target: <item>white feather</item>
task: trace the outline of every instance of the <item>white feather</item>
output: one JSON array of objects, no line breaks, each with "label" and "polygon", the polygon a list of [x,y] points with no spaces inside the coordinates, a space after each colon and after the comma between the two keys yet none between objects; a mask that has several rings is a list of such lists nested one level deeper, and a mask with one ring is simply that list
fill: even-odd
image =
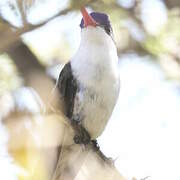
[{"label": "white feather", "polygon": [[76,54],[71,60],[72,70],[74,75],[80,83],[80,92],[76,96],[75,103],[74,116],[80,114],[83,121],[82,122],[83,125],[90,134],[92,139],[97,138],[103,131],[111,115],[117,99],[119,92],[119,84],[118,63],[118,59],[116,47],[111,37],[100,27],[92,27],[91,26],[82,29],[81,36],[81,41],[79,49]]}]

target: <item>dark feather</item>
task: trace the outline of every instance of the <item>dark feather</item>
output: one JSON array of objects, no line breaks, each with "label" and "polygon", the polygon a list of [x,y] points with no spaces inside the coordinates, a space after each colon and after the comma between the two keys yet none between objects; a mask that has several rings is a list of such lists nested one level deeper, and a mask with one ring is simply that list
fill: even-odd
[{"label": "dark feather", "polygon": [[58,83],[58,88],[61,95],[64,101],[65,109],[65,114],[69,119],[71,122],[71,124],[76,132],[76,134],[74,138],[74,142],[77,144],[87,144],[89,143],[91,139],[89,134],[86,130],[82,125],[79,118],[74,119],[73,114],[75,100],[76,94],[79,90],[78,87],[78,82],[74,76],[73,75],[70,63],[67,63],[62,70],[59,76]]},{"label": "dark feather", "polygon": [[78,88],[78,84],[76,79],[73,75],[70,62],[66,64],[62,70],[59,76],[58,83],[58,89],[63,99],[65,107],[65,115],[71,120],[72,118],[74,106],[75,95],[76,95]]}]

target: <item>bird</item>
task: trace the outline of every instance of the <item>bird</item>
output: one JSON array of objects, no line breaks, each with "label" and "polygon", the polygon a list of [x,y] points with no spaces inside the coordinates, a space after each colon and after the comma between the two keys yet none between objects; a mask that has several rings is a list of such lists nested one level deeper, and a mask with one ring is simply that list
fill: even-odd
[{"label": "bird", "polygon": [[117,50],[113,35],[113,32],[109,18],[105,13],[93,12],[89,14],[85,7],[81,8],[82,19],[80,23],[81,33],[81,38],[78,50],[68,63],[66,63],[60,73],[57,83],[58,90],[64,104],[66,118],[67,117],[76,131],[76,135],[74,137],[74,142],[77,144],[87,144],[91,141],[95,141],[103,132],[116,104],[118,98],[120,86],[118,67],[118,59]]}]

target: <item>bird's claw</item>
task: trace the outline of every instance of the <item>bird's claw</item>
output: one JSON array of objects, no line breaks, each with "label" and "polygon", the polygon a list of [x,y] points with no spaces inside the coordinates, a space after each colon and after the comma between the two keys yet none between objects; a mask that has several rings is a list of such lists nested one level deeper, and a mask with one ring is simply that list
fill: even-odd
[{"label": "bird's claw", "polygon": [[88,136],[75,135],[74,138],[74,142],[77,144],[84,144],[85,145],[89,144],[90,140],[90,137]]},{"label": "bird's claw", "polygon": [[97,140],[91,140],[91,142],[94,148],[94,150],[98,151],[100,148],[99,144],[98,144]]},{"label": "bird's claw", "polygon": [[73,137],[75,138],[73,138],[75,143],[78,144],[82,144],[86,145],[90,143],[91,139],[90,135],[89,134],[84,127],[79,124],[75,126],[76,135]]}]

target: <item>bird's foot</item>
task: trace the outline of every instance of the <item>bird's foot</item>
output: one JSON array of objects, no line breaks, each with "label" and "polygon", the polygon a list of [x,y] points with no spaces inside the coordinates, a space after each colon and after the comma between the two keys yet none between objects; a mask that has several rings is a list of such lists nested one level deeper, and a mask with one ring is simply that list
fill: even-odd
[{"label": "bird's foot", "polygon": [[76,135],[74,137],[74,142],[77,144],[82,144],[86,145],[90,143],[91,139],[90,135],[89,134],[85,128],[80,124],[76,124],[78,123],[74,124],[73,123],[74,130],[75,128]]},{"label": "bird's foot", "polygon": [[98,143],[97,140],[91,140],[91,142],[93,146],[95,151],[97,151],[101,148],[100,147]]}]

